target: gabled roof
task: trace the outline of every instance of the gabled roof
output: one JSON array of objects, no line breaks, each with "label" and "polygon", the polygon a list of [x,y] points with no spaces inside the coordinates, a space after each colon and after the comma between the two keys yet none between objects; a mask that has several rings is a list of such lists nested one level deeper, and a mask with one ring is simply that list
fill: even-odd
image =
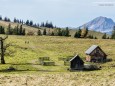
[{"label": "gabled roof", "polygon": [[71,60],[70,58],[70,62],[78,56],[77,54],[76,56],[74,56]]},{"label": "gabled roof", "polygon": [[84,63],[83,60],[78,56],[80,55],[75,55],[72,59],[71,58],[69,62],[73,61],[76,57],[77,58]]},{"label": "gabled roof", "polygon": [[90,54],[98,47],[100,46],[96,45],[93,45],[86,51],[85,52],[86,54]]}]

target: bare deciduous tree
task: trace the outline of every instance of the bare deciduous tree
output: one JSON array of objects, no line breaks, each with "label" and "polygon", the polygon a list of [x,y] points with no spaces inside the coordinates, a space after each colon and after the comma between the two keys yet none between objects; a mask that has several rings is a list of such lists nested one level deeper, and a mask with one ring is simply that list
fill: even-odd
[{"label": "bare deciduous tree", "polygon": [[7,35],[6,37],[2,38],[4,37],[0,37],[0,41],[1,45],[0,43],[1,55],[1,64],[5,64],[4,55],[4,54],[6,50],[6,48],[10,46],[9,44],[5,46],[4,45],[4,39],[5,41],[8,37]]}]

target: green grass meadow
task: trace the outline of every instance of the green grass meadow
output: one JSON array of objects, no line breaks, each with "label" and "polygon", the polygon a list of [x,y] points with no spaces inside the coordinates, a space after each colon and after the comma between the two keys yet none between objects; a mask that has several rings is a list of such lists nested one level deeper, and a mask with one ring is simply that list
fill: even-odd
[{"label": "green grass meadow", "polygon": [[[73,56],[77,54],[85,61],[85,51],[92,45],[99,45],[105,52],[108,56],[108,58],[112,58],[112,62],[108,62],[100,65],[102,65],[102,70],[99,71],[103,71],[107,69],[113,70],[115,68],[110,66],[115,65],[115,40],[109,40],[95,39],[97,40],[91,39],[77,39],[69,37],[60,37],[52,36],[54,37],[48,36],[9,36],[7,40],[6,39],[5,44],[10,43],[13,45],[9,47],[6,52],[5,58],[6,64],[0,64],[0,73],[4,73],[7,68],[11,66],[17,69],[15,70],[17,71],[13,71],[16,73],[24,71],[25,72],[35,72],[37,73],[42,71],[43,72],[70,72],[66,69],[70,67],[68,66],[64,66],[64,62],[63,61],[59,61],[58,58],[62,57],[65,58],[69,56]],[[50,57],[51,60],[55,62],[55,66],[45,66],[39,65],[38,57]],[[27,41],[29,41],[29,43],[24,43]]]},{"label": "green grass meadow", "polygon": [[[52,36],[54,37],[48,36],[12,36],[14,35],[8,37],[8,38],[5,42],[5,44],[10,43],[13,45],[9,47],[6,52],[5,58],[6,64],[0,64],[0,86],[115,86],[115,40],[111,40],[107,39],[108,40],[96,39],[77,39],[69,37],[60,37]],[[102,68],[101,70],[89,71],[81,71],[71,72],[66,69],[70,67],[68,66],[64,66],[64,62],[63,61],[59,61],[58,58],[62,57],[65,58],[69,56],[72,56],[78,53],[85,62],[85,53],[84,53],[91,45],[95,45],[99,45],[105,52],[108,56],[108,58],[112,58],[112,61],[110,62],[105,63],[101,64],[96,64],[102,66]],[[51,61],[53,61],[55,62],[55,66],[45,66],[39,65],[38,57],[50,57]],[[10,67],[13,67],[17,70],[13,71],[10,71],[6,70]],[[28,42],[29,40],[29,43],[25,43],[25,41]]]}]

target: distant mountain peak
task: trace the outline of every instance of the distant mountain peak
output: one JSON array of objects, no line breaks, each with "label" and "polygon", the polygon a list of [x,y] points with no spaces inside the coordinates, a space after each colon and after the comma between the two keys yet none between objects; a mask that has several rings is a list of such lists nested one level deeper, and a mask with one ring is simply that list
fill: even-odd
[{"label": "distant mountain peak", "polygon": [[114,21],[110,18],[105,17],[101,16],[100,16],[96,18],[87,23],[82,25],[81,27],[85,26],[84,25],[90,29],[88,30],[92,30],[105,33],[110,33],[113,29],[114,24],[115,25]]}]

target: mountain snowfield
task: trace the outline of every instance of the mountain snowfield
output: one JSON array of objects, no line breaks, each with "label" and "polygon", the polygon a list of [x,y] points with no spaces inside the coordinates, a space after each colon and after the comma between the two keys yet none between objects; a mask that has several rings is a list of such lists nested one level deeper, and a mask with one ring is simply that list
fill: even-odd
[{"label": "mountain snowfield", "polygon": [[83,27],[84,25],[90,29],[88,30],[92,30],[104,33],[111,33],[113,29],[113,27],[115,24],[115,22],[110,18],[99,16],[101,17],[98,17],[87,23],[79,27]]}]

